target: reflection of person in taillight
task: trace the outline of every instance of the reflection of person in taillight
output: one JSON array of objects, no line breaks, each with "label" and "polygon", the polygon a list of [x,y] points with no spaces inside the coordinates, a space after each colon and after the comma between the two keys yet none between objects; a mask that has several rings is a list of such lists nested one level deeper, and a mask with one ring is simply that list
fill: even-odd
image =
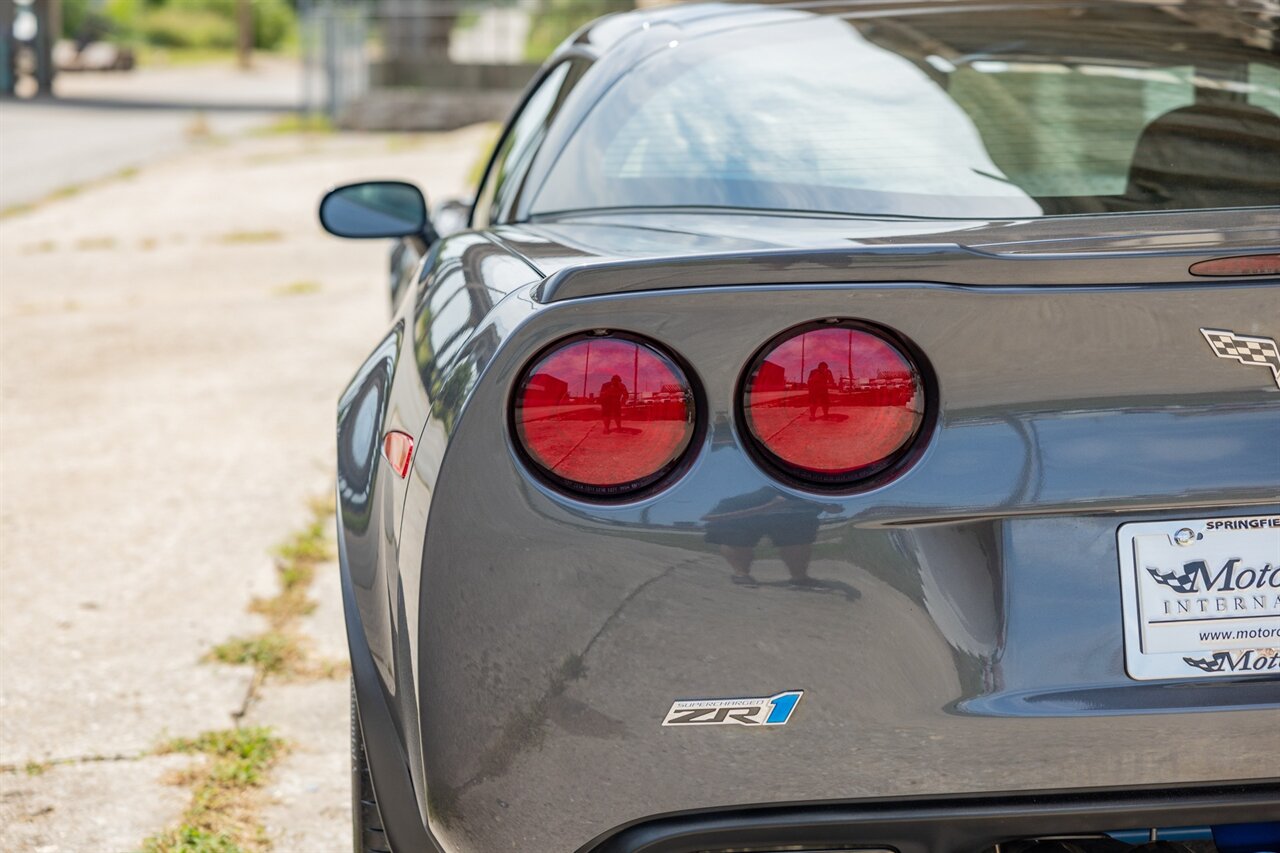
[{"label": "reflection of person in taillight", "polygon": [[649,486],[674,468],[691,444],[697,422],[693,389],[680,367],[652,345],[621,336],[575,337],[552,348],[527,367],[511,412],[519,445],[528,455],[528,461],[558,486],[584,493],[614,497]]},{"label": "reflection of person in taillight", "polygon": [[620,376],[615,374],[610,380],[602,385],[599,396],[605,433],[610,433],[610,422],[615,422],[620,432],[622,428],[621,418],[623,405],[629,397],[628,390],[622,381]]},{"label": "reflection of person in taillight", "polygon": [[[853,321],[839,321],[788,332],[767,346],[749,370],[742,396],[742,412],[749,434],[768,462],[778,466],[786,473],[824,488],[838,488],[879,473],[902,457],[923,423],[923,406],[910,404],[924,390],[920,374],[907,356],[887,339]],[[902,393],[888,391],[892,382],[901,382],[906,388]],[[844,374],[837,383],[829,365],[838,365]],[[809,419],[797,415],[808,405]]]},{"label": "reflection of person in taillight", "polygon": [[807,381],[808,389],[810,420],[816,420],[816,413],[818,408],[822,409],[824,419],[829,416],[830,401],[829,396],[829,389],[836,387],[834,377],[826,362],[822,361],[809,375]]}]

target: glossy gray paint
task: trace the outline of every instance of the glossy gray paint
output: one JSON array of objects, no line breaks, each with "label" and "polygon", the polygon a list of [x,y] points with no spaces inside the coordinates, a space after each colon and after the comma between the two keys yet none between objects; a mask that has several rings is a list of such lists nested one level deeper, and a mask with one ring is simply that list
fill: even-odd
[{"label": "glossy gray paint", "polygon": [[[673,812],[754,805],[1271,778],[1280,683],[1261,677],[1199,683],[1131,681],[1123,670],[1115,529],[1126,521],[1280,512],[1280,394],[1265,373],[1212,357],[1199,327],[1280,336],[1280,279],[1202,280],[1184,272],[1197,259],[1280,248],[1280,210],[1250,210],[985,222],[765,216],[690,211],[561,217],[454,234],[430,247],[401,245],[394,265],[392,329],[345,392],[338,415],[340,544],[352,655],[376,789],[397,851],[438,845],[451,853],[579,850],[624,824]],[[864,319],[904,335],[929,362],[938,415],[906,468],[874,489],[837,497],[778,483],[746,453],[733,399],[743,369],[763,343],[791,326],[828,316]],[[515,379],[534,354],[561,337],[602,326],[650,336],[687,361],[706,400],[702,442],[678,478],[644,500],[607,505],[564,496],[528,472],[511,445],[507,408]],[[828,591],[735,587],[703,519],[720,501],[759,492],[815,507],[821,518],[811,575],[829,581]],[[663,730],[658,724],[673,698],[764,694],[794,688],[807,690],[793,723],[782,729]],[[413,471],[403,482],[382,467],[377,445],[389,428],[418,435]],[[755,573],[766,582],[787,577],[776,555],[762,548]],[[597,51],[613,21],[587,32],[571,50]],[[628,39],[611,31],[608,57]]]},{"label": "glossy gray paint", "polygon": [[[1276,282],[1203,282],[1167,286],[991,288],[910,283],[729,287],[615,295],[544,305],[533,299],[537,273],[486,238],[465,233],[443,245],[406,311],[401,363],[388,414],[431,405],[398,521],[399,484],[383,480],[381,551],[365,556],[374,576],[354,587],[363,623],[423,810],[446,850],[571,850],[618,824],[674,810],[872,796],[1187,782],[1274,775],[1254,750],[1273,736],[1280,687],[1272,680],[1218,682],[1190,690],[1177,683],[1136,684],[1122,670],[1115,529],[1122,521],[1280,511],[1280,396],[1263,376],[1212,357],[1197,330],[1205,323],[1250,334],[1276,334]],[[821,316],[854,316],[898,331],[926,353],[937,377],[940,418],[913,466],[875,491],[844,497],[806,493],[775,482],[746,455],[732,405],[738,375],[760,344],[790,326]],[[623,328],[664,342],[691,364],[708,401],[706,437],[688,471],[662,492],[635,504],[603,505],[567,498],[531,477],[511,448],[505,417],[511,386],[525,362],[550,341],[595,326]],[[761,489],[795,500],[839,505],[823,517],[812,574],[832,582],[830,593],[732,587],[724,560],[705,540],[703,518],[718,501]],[[782,731],[665,731],[657,724],[674,698],[765,693],[794,687],[809,691],[796,720]],[[776,558],[761,557],[759,576],[785,578]],[[344,518],[351,573],[352,527]]]},{"label": "glossy gray paint", "polygon": [[[1173,215],[1163,220],[1147,215],[1146,232],[1138,238],[1127,230],[1138,225],[1137,217],[1093,217],[1096,232],[1076,237],[1059,221],[1053,229],[1038,222],[975,223],[963,231],[932,233],[916,225],[897,235],[883,234],[860,241],[857,227],[834,230],[829,222],[810,228],[774,217],[714,214],[669,216],[664,233],[654,234],[644,225],[601,225],[608,217],[577,216],[543,230],[573,240],[575,228],[595,241],[576,244],[595,256],[593,265],[569,264],[556,270],[537,291],[536,298],[545,302],[602,294],[692,287],[775,284],[781,274],[789,281],[817,283],[874,282],[904,278],[950,284],[1004,285],[1159,284],[1195,281],[1188,268],[1197,261],[1220,257],[1236,248],[1219,239],[1226,233],[1242,242],[1250,237],[1280,251],[1280,228],[1275,211],[1246,209],[1216,213],[1213,228],[1196,227],[1206,219],[1203,212]],[[736,233],[729,240],[699,233],[698,229],[719,227]],[[642,246],[638,237],[666,254],[626,256]],[[690,242],[679,255],[672,257],[672,242]],[[745,238],[752,226],[762,231],[754,245]],[[525,248],[511,231],[502,231],[518,247]],[[539,260],[539,245],[529,253]]]},{"label": "glossy gray paint", "polygon": [[[1114,530],[1119,521],[1280,510],[1280,398],[1254,375],[1227,376],[1203,352],[1194,324],[1206,312],[1243,327],[1274,309],[1274,288],[1012,292],[898,285],[618,297],[536,312],[494,362],[451,439],[423,555],[420,674],[428,787],[443,788],[447,816],[484,840],[474,849],[572,849],[612,824],[674,809],[909,794],[1201,781],[1275,772],[1251,759],[1257,744],[1274,736],[1275,681],[1223,684],[1188,692],[1177,685],[1136,685],[1122,671]],[[931,355],[942,400],[941,418],[920,460],[898,480],[872,492],[840,499],[797,492],[775,483],[744,454],[731,397],[739,372],[760,343],[790,325],[826,315],[859,317],[898,330]],[[697,371],[709,401],[711,429],[690,472],[656,498],[617,508],[576,502],[537,485],[509,451],[503,414],[511,381],[533,351],[566,332],[619,322],[672,345]],[[822,523],[813,576],[832,581],[832,593],[732,587],[723,558],[703,541],[703,518],[719,500],[764,488],[792,498],[839,505]],[[672,699],[690,696],[755,695],[795,687],[809,691],[794,724],[774,732],[663,731],[657,724]],[[1141,711],[1218,711],[1159,723]],[[785,578],[777,559],[762,564],[761,577]],[[505,816],[496,801],[520,805]],[[1160,732],[1178,730],[1176,747]]]},{"label": "glossy gray paint", "polygon": [[1246,208],[1227,211],[1200,211],[992,221],[920,220],[766,215],[731,211],[601,213],[545,218],[519,226],[500,226],[492,232],[549,278],[537,295],[543,301],[628,291],[729,284],[771,283],[784,273],[788,282],[884,281],[907,277],[944,283],[990,285],[1168,283],[1196,281],[1187,268],[1196,261],[1236,253],[1280,251],[1280,213],[1275,209]]}]

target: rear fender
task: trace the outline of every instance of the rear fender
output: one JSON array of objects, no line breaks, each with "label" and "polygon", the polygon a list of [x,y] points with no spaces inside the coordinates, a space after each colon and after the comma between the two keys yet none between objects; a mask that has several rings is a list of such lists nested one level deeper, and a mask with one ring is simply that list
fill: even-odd
[{"label": "rear fender", "polygon": [[[359,705],[378,708],[364,722],[366,729],[373,725],[378,730],[369,745],[371,769],[388,752],[377,747],[378,738],[389,737],[400,757],[420,755],[416,722],[417,704],[413,689],[403,585],[398,566],[398,535],[406,485],[385,462],[381,452],[383,436],[394,429],[417,437],[426,418],[426,405],[411,372],[397,371],[404,347],[408,346],[402,320],[397,322],[357,373],[340,400],[337,437],[338,463],[337,496],[338,535],[348,632]],[[374,769],[375,788],[387,778]],[[413,784],[409,784],[408,797],[413,798]]]},{"label": "rear fender", "polygon": [[342,595],[352,671],[364,747],[383,827],[393,850],[440,851],[418,817],[417,801],[408,757],[397,734],[391,707],[386,698],[361,619],[352,580],[344,537],[339,536],[338,542]]}]

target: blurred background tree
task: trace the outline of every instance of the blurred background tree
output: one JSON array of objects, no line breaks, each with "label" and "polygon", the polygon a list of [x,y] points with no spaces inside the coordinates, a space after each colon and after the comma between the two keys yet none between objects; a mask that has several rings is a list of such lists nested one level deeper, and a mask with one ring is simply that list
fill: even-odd
[{"label": "blurred background tree", "polygon": [[[230,51],[237,47],[237,0],[63,0],[62,28],[64,37],[81,42],[106,38],[131,45],[181,50]],[[251,0],[252,47],[261,50],[278,50],[289,45],[296,32],[296,8],[289,0]]]},{"label": "blurred background tree", "polygon": [[636,6],[635,0],[543,0],[532,15],[525,51],[526,60],[533,62],[540,62],[547,58],[561,42],[585,24],[605,14],[630,10]]},{"label": "blurred background tree", "polygon": [[[105,39],[136,48],[153,48],[171,53],[203,54],[234,51],[238,46],[238,10],[248,7],[252,23],[252,49],[274,51],[291,47],[297,42],[299,0],[62,0],[62,36],[82,44]],[[450,35],[455,28],[469,28],[488,9],[509,9],[526,18],[528,27],[523,60],[541,63],[559,43],[579,27],[602,14],[634,8],[636,0],[343,0],[342,5],[365,8],[374,20],[396,22],[382,34],[383,52],[389,62],[448,62]]]},{"label": "blurred background tree", "polygon": [[61,11],[49,29],[62,35],[53,64],[63,71],[127,70],[135,66],[231,62],[236,56],[244,68],[252,51],[273,52],[299,69],[302,112],[325,113],[329,122],[344,127],[415,130],[448,128],[505,117],[539,67],[558,45],[593,18],[671,0],[37,0]]}]

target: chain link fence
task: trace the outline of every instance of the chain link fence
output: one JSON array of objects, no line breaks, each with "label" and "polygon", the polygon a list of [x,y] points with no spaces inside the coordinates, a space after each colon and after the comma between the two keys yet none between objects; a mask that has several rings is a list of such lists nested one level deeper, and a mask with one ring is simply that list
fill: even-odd
[{"label": "chain link fence", "polygon": [[486,2],[438,2],[434,0],[319,0],[301,4],[299,29],[305,73],[304,104],[309,111],[326,114],[339,126],[366,129],[424,130],[449,128],[504,117],[539,66],[558,44],[585,23],[604,14],[634,9],[635,0],[490,0]]},{"label": "chain link fence", "polygon": [[301,54],[303,87],[301,96],[303,109],[310,114],[323,114],[335,121],[345,108],[363,98],[369,90],[369,18],[366,4],[332,2],[315,5],[302,5],[299,10],[298,35]]}]

